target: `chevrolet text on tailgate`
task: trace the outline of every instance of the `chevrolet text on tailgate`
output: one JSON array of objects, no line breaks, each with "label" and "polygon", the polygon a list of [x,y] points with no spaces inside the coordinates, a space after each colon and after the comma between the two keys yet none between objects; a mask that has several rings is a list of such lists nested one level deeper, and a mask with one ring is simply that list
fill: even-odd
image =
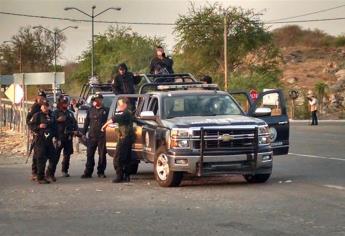
[{"label": "chevrolet text on tailgate", "polygon": [[[155,178],[160,186],[167,187],[177,186],[181,183],[184,173],[200,176],[232,174],[241,174],[249,183],[261,183],[267,181],[272,173],[273,151],[270,140],[270,128],[264,120],[248,116],[229,93],[218,90],[217,86],[213,84],[208,85],[195,82],[186,83],[153,83],[144,85],[141,90],[141,94],[116,96],[111,106],[109,116],[114,112],[118,99],[125,96],[135,101],[136,107],[134,113],[136,120],[134,124],[136,139],[133,145],[133,174],[137,171],[139,160],[154,164],[154,172]],[[106,134],[107,151],[110,155],[114,155],[118,138],[117,124],[107,127]],[[271,108],[256,108],[253,116],[263,117],[271,115]]]}]

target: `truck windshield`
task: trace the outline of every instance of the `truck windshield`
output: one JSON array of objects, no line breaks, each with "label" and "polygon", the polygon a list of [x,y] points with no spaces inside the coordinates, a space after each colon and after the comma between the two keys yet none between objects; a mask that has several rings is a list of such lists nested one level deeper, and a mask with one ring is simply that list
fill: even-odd
[{"label": "truck windshield", "polygon": [[184,96],[179,96],[165,97],[163,100],[164,106],[163,113],[163,118],[168,119],[176,117],[197,116],[205,116],[228,115],[240,115],[243,113],[239,107],[230,96],[226,95],[182,95]]}]

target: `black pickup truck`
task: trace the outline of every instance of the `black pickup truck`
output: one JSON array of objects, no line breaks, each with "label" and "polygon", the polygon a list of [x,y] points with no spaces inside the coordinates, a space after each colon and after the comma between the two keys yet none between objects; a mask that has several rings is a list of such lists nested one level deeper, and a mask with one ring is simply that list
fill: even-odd
[{"label": "black pickup truck", "polygon": [[[136,170],[139,160],[154,164],[154,175],[159,185],[165,187],[178,186],[183,178],[184,173],[200,176],[230,174],[241,174],[249,183],[257,183],[266,182],[272,173],[273,151],[278,154],[284,154],[288,153],[289,123],[286,114],[286,108],[284,98],[280,90],[271,90],[260,95],[256,103],[250,100],[249,111],[245,112],[234,98],[228,92],[219,91],[217,85],[211,84],[204,84],[194,81],[179,81],[145,84],[140,90],[140,94],[132,95],[122,95],[116,96],[110,108],[109,117],[115,111],[117,102],[120,97],[126,97],[135,100],[136,107],[133,112],[136,118],[134,125],[136,139],[133,145],[134,170]],[[109,126],[106,131],[106,143],[108,155],[114,156],[118,139],[117,123]],[[280,110],[280,116],[272,115],[272,107],[264,107],[268,101]],[[273,98],[267,99],[267,95],[274,95]],[[277,144],[272,146],[271,138]],[[274,128],[276,132],[270,133]],[[262,99],[266,101],[260,103]]]}]

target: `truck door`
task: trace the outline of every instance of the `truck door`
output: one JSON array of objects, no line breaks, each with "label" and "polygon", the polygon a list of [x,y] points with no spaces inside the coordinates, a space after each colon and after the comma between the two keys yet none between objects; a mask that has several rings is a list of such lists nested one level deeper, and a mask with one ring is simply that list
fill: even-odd
[{"label": "truck door", "polygon": [[[110,108],[109,115],[108,117],[110,118],[116,110],[118,100],[123,97],[127,97],[129,99],[131,104],[134,108],[131,108],[133,112],[134,118],[133,126],[135,135],[135,140],[132,147],[132,157],[139,160],[142,159],[143,146],[142,129],[140,122],[138,122],[136,118],[140,112],[145,106],[145,97],[148,95],[142,95],[133,94],[127,95],[116,96]],[[116,148],[119,138],[119,128],[117,123],[109,125],[106,129],[106,146],[108,154],[114,157],[115,155]]]},{"label": "truck door", "polygon": [[[285,99],[282,90],[276,89],[265,91],[259,94],[257,100],[253,102],[253,103],[248,112],[248,115],[259,118],[265,121],[269,125],[271,136],[271,147],[272,145],[274,155],[283,155],[288,154],[289,148],[289,119],[287,113],[287,109]],[[256,112],[258,108],[271,108],[271,114],[267,114]]]},{"label": "truck door", "polygon": [[247,115],[253,103],[253,100],[251,98],[249,93],[245,91],[240,91],[240,90],[238,91],[231,91],[229,92],[231,95],[241,107],[243,111],[244,111]]},{"label": "truck door", "polygon": [[[143,127],[142,131],[143,139],[143,157],[146,161],[150,162],[154,162],[155,152],[158,147],[156,147],[157,142],[156,138],[157,122],[154,120],[143,120]],[[148,104],[146,112],[151,112],[151,113],[153,117],[158,117],[159,115],[159,101],[157,97],[151,97]]]}]

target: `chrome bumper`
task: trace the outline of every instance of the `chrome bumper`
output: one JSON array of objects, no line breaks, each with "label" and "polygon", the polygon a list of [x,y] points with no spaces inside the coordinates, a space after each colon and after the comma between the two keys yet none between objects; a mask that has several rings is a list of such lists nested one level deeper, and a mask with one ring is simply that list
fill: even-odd
[{"label": "chrome bumper", "polygon": [[168,155],[170,168],[172,171],[185,172],[195,175],[205,175],[212,172],[217,173],[235,173],[239,174],[250,173],[255,173],[257,170],[264,169],[271,171],[272,167],[273,157],[273,151],[257,153],[257,159],[254,154],[229,155],[203,156],[203,161],[202,172],[199,171],[201,160],[201,155]]}]

